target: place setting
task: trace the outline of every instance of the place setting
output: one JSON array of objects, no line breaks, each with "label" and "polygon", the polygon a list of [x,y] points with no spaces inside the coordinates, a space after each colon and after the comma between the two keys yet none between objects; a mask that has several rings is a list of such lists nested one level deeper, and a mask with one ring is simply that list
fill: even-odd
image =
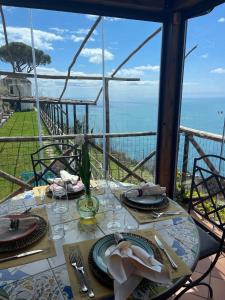
[{"label": "place setting", "polygon": [[134,300],[137,293],[150,293],[152,286],[158,287],[166,289],[171,285],[173,280],[192,273],[187,266],[165,242],[160,235],[152,230],[140,230],[133,232],[125,232],[109,234],[97,240],[89,240],[77,243],[67,244],[63,246],[66,263],[72,289],[76,299],[85,299],[94,298],[99,299],[115,295],[115,300],[122,300],[126,299],[132,294]]},{"label": "place setting", "polygon": [[0,216],[0,269],[12,267],[51,257],[56,255],[55,248],[53,240],[49,240],[48,231],[48,218],[46,210],[43,208],[29,208],[22,212],[9,212],[8,214]]},{"label": "place setting", "polygon": [[142,224],[164,220],[186,215],[186,212],[179,207],[172,201],[166,196],[166,188],[149,182],[145,183],[141,183],[139,186],[135,186],[124,191],[117,190],[116,196],[138,222]]}]

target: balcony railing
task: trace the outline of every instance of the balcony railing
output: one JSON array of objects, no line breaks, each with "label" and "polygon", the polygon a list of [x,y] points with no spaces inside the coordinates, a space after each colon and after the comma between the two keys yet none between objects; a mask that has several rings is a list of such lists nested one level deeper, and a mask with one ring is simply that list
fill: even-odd
[{"label": "balcony railing", "polygon": [[[138,132],[136,133],[118,133],[106,134],[106,138],[110,141],[110,147],[108,152],[109,170],[114,177],[122,181],[127,181],[135,183],[143,181],[154,181],[155,164],[156,132]],[[0,150],[1,154],[0,169],[0,199],[3,200],[31,186],[33,182],[33,172],[30,154],[36,151],[38,147],[38,137],[0,137]],[[176,195],[183,195],[189,188],[194,157],[201,156],[205,154],[220,154],[221,148],[222,136],[185,127],[180,127],[180,144],[178,156],[177,175],[177,191]],[[86,137],[90,146],[91,162],[95,169],[101,169],[103,157],[102,150],[103,134],[87,134]],[[79,143],[85,135],[79,134],[59,135],[43,136],[43,143],[48,144],[63,141],[71,143]],[[210,169],[214,170],[218,170],[218,166],[215,166],[213,162],[206,160],[205,162]],[[225,170],[220,171],[225,172]]]}]

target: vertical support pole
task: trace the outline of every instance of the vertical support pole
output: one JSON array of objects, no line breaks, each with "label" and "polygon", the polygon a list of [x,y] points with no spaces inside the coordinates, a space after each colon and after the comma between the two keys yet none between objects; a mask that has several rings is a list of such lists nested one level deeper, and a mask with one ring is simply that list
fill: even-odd
[{"label": "vertical support pole", "polygon": [[73,118],[74,130],[74,134],[78,133],[77,132],[76,123],[76,106],[77,105],[73,104]]},{"label": "vertical support pole", "polygon": [[182,95],[183,69],[185,53],[186,31],[186,20],[183,20],[181,13],[175,13],[170,15],[163,25],[160,78],[159,100],[158,119],[157,145],[156,162],[156,183],[166,187],[168,196],[173,197],[175,185],[178,149],[178,143],[180,120],[180,114]]},{"label": "vertical support pole", "polygon": [[53,134],[56,134],[56,109],[54,103],[53,106]]},{"label": "vertical support pole", "polygon": [[111,133],[110,132],[110,116],[109,99],[109,83],[108,79],[105,79],[105,115],[106,121],[105,119],[106,125],[105,123],[106,141],[106,146],[105,144],[106,149],[105,164],[105,168],[107,172],[109,169],[109,160],[108,155],[110,152],[110,138],[107,134]]},{"label": "vertical support pole", "polygon": [[184,194],[185,190],[184,184],[186,181],[188,166],[189,147],[189,136],[186,132],[185,134],[184,148],[183,157],[182,171],[181,182],[181,197]]},{"label": "vertical support pole", "polygon": [[57,134],[60,135],[60,121],[59,110],[59,106],[57,103]]},{"label": "vertical support pole", "polygon": [[63,123],[63,108],[61,103],[60,105],[60,114],[61,122],[60,120],[61,126],[60,125],[61,129],[61,135],[63,135],[63,128],[64,130],[63,126],[64,128]]},{"label": "vertical support pole", "polygon": [[69,119],[68,108],[68,104],[66,104],[66,131],[68,135],[69,133]]},{"label": "vertical support pole", "polygon": [[89,132],[89,107],[87,103],[85,106],[85,133],[88,134]]}]

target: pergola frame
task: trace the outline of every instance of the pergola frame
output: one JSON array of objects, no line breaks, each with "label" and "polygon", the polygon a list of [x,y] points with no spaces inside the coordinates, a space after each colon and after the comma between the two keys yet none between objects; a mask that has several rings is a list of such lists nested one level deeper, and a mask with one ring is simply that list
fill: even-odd
[{"label": "pergola frame", "polygon": [[225,0],[122,0],[57,0],[53,1],[39,0],[0,0],[0,4],[10,6],[24,7],[53,10],[100,15],[107,16],[149,21],[162,22],[163,24],[162,44],[160,74],[159,104],[158,117],[158,128],[156,158],[156,182],[163,186],[166,186],[168,195],[172,197],[174,192],[176,173],[178,145],[178,132],[180,124],[180,114],[182,95],[183,70],[185,55],[186,29],[187,19],[208,13],[216,6],[225,2]]}]

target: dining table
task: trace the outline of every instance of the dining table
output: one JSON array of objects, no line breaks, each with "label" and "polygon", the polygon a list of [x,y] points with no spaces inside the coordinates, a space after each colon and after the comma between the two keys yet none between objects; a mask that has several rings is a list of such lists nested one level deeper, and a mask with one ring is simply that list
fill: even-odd
[{"label": "dining table", "polygon": [[[121,192],[118,188],[118,192],[110,196],[110,201],[114,201],[116,209],[112,211],[111,207],[106,205],[108,195],[103,187],[96,195],[100,201],[99,210],[94,220],[88,222],[81,219],[77,211],[76,199],[72,199],[68,200],[69,209],[63,214],[56,214],[53,209],[54,203],[50,197],[48,202],[46,197],[41,197],[38,188],[33,188],[33,197],[26,197],[24,192],[0,204],[0,216],[7,215],[10,208],[14,206],[18,211],[22,212],[28,209],[36,214],[40,211],[45,212],[48,219],[48,227],[63,223],[65,227],[63,238],[52,241],[54,248],[52,254],[41,257],[35,259],[35,255],[29,257],[29,261],[25,263],[22,259],[15,259],[8,262],[8,266],[0,262],[0,299],[21,300],[74,299],[78,299],[79,290],[75,295],[72,286],[68,270],[68,262],[65,257],[65,247],[74,243],[84,243],[93,240],[98,240],[112,233],[112,229],[107,226],[112,219],[112,212],[120,225],[119,232],[124,233],[128,232],[137,234],[152,231],[157,234],[169,250],[170,249],[181,263],[184,273],[180,273],[172,279],[170,284],[159,284],[153,283],[135,290],[130,299],[142,300],[153,299],[167,299],[179,289],[193,271],[198,261],[199,253],[199,236],[195,223],[189,214],[176,202],[170,199],[170,204],[177,209],[180,213],[176,215],[168,216],[155,216],[149,221],[147,217],[142,223],[132,212],[132,208],[127,207],[123,202],[119,196]],[[113,288],[110,295],[106,295],[105,299],[113,299]],[[20,253],[29,250],[25,249],[19,251]],[[97,294],[94,299],[99,299]],[[167,261],[166,256],[163,261]],[[49,235],[48,231],[45,235]],[[39,245],[37,241],[37,249]]]}]

